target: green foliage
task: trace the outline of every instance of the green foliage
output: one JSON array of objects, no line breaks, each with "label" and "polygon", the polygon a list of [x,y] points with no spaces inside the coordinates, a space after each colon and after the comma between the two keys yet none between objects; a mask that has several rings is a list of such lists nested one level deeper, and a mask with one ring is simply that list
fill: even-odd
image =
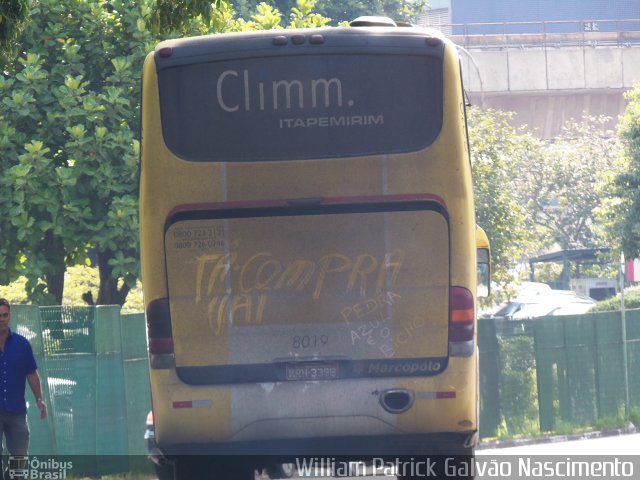
[{"label": "green foliage", "polygon": [[609,175],[606,187],[602,189],[603,203],[598,212],[600,219],[605,226],[604,231],[611,245],[617,250],[623,251],[628,258],[635,258],[640,257],[640,83],[633,89],[625,94],[628,103],[625,112],[619,124],[618,135],[622,141],[624,150],[619,162],[617,171]]},{"label": "green foliage", "polygon": [[[97,268],[86,266],[78,265],[67,268],[67,277],[65,287],[65,294],[62,305],[74,306],[85,305],[89,299],[97,299],[100,286],[99,272]],[[136,281],[128,295],[126,301],[122,307],[123,313],[139,313],[144,312],[142,292],[142,287],[140,281]]]},{"label": "green foliage", "polygon": [[252,29],[257,29],[264,30],[277,28],[280,26],[281,18],[281,13],[276,9],[265,3],[260,3],[257,7],[257,12],[252,17],[253,22],[251,25]]},{"label": "green foliage", "polygon": [[[0,123],[0,142],[4,152],[1,168],[5,174],[0,182],[0,195],[12,200],[0,206],[2,220],[0,266],[7,269],[0,283],[6,283],[20,275],[26,276],[29,300],[41,304],[62,302],[65,266],[86,260],[88,244],[93,247],[109,278],[113,275],[116,288],[100,290],[100,303],[121,303],[137,275],[137,172],[139,109],[139,72],[145,55],[155,42],[141,21],[148,9],[145,3],[126,0],[100,1],[70,0],[61,4],[54,0],[41,0],[33,10],[30,22],[22,38],[24,54],[12,65],[15,74],[0,81],[2,96]],[[123,288],[117,288],[117,279],[124,279]]]},{"label": "green foliage", "polygon": [[211,23],[214,13],[214,9],[220,9],[224,0],[156,0],[149,14],[149,23],[154,33],[177,33],[183,35],[191,33],[192,20],[196,18],[205,24]]},{"label": "green foliage", "polygon": [[520,191],[527,208],[530,212],[540,235],[545,239],[542,243],[562,249],[589,248],[602,247],[606,242],[599,234],[597,219],[593,213],[601,206],[600,188],[605,182],[608,175],[615,171],[616,160],[620,151],[620,145],[615,137],[605,132],[604,126],[609,119],[602,117],[585,117],[579,122],[570,119],[564,126],[562,132],[550,143],[538,151],[539,158],[535,161],[522,165],[519,177]]},{"label": "green foliage", "polygon": [[330,20],[329,18],[325,17],[319,13],[313,13],[317,5],[317,0],[298,0],[296,7],[292,8],[290,16],[291,22],[290,20],[289,28],[299,28],[320,27],[326,25]]},{"label": "green foliage", "polygon": [[[603,234],[604,225],[594,213],[603,204],[602,187],[615,171],[620,145],[616,138],[604,133],[605,117],[585,117],[579,122],[571,120],[565,124],[563,132],[550,143],[544,143],[523,130],[517,130],[510,126],[511,113],[490,111],[482,112],[474,107],[469,110],[469,134],[472,156],[476,199],[477,221],[487,232],[491,242],[494,271],[493,279],[500,287],[512,283],[516,265],[534,255],[562,249],[600,247],[611,245],[610,239]],[[558,281],[562,274],[558,265],[536,265],[537,280]],[[611,272],[593,266],[592,271],[608,276]]]},{"label": "green foliage", "polygon": [[0,2],[0,58],[6,57],[14,57],[17,53],[18,39],[28,19],[30,7],[30,0],[4,0]]},{"label": "green foliage", "polygon": [[629,420],[632,424],[637,426],[640,425],[640,406],[635,405],[637,406],[632,405],[630,408],[629,415]]},{"label": "green foliage", "polygon": [[577,426],[569,422],[560,419],[556,419],[554,425],[553,431],[549,432],[557,435],[569,435],[574,433],[588,431],[584,426]]},{"label": "green foliage", "polygon": [[99,274],[97,269],[88,266],[80,265],[67,267],[67,276],[65,284],[65,291],[62,305],[76,306],[87,305],[87,298],[97,298],[97,293],[99,289]]},{"label": "green foliage", "polygon": [[[387,16],[395,20],[412,22],[424,11],[428,2],[424,0],[415,1],[399,0],[343,0],[339,2],[321,1],[315,2],[313,9],[319,17],[325,18],[335,26],[352,20],[360,16],[369,15]],[[285,16],[294,17],[298,14],[294,11],[301,8],[301,3],[312,3],[292,0],[270,0],[267,5],[280,12]],[[251,18],[261,1],[257,0],[231,0],[231,5],[240,18]]]},{"label": "green foliage", "polygon": [[[78,306],[87,305],[87,299],[96,299],[100,288],[99,269],[82,265],[67,267],[66,275],[64,297],[61,304],[65,306]],[[0,286],[0,298],[6,298],[13,304],[33,304],[29,300],[26,293],[26,277],[21,277],[6,286]],[[122,308],[123,313],[140,313],[144,311],[142,289],[141,283],[138,280],[127,296],[126,301]]]},{"label": "green foliage", "polygon": [[614,429],[623,428],[627,426],[629,420],[625,419],[625,409],[624,404],[620,404],[617,410],[617,414],[609,416],[601,417],[597,419],[594,426],[596,430],[610,430]]},{"label": "green foliage", "polygon": [[213,2],[198,0],[158,0],[151,9],[147,19],[152,31],[179,36],[283,28],[282,19],[288,17],[290,21],[286,28],[306,28],[326,25],[330,20],[317,11],[318,5],[318,0],[287,0],[272,2],[247,1],[229,2],[222,0],[217,0]]},{"label": "green foliage", "polygon": [[[282,28],[282,13],[276,8],[266,3],[262,2],[256,6],[255,13],[251,15],[249,23],[239,20],[235,28],[239,31],[246,30],[262,30]],[[296,7],[292,8],[290,14],[290,22],[287,28],[309,28],[325,26],[330,20],[314,12],[316,0],[297,0]]]},{"label": "green foliage", "polygon": [[492,266],[492,281],[504,285],[511,283],[513,279],[512,270],[519,261],[525,258],[532,250],[531,222],[524,205],[519,199],[518,193],[520,188],[517,173],[523,164],[533,162],[539,144],[531,135],[515,130],[510,124],[511,114],[491,110],[485,111],[472,107],[469,111],[469,138],[472,157],[474,188],[477,222],[486,232],[491,244]]},{"label": "green foliage", "polygon": [[283,13],[274,6],[264,2],[257,4],[252,12],[246,17],[250,20],[235,17],[235,13],[229,6],[223,6],[213,15],[211,23],[206,30],[199,29],[199,33],[220,33],[287,28],[311,28],[325,25],[331,20],[315,13],[316,0],[297,0],[295,5],[289,13],[289,25],[283,25]]},{"label": "green foliage", "polygon": [[533,338],[529,336],[515,336],[500,339],[500,347],[502,367],[500,385],[502,402],[501,406],[504,417],[502,436],[515,436],[522,435],[529,436],[540,431],[538,411],[538,405],[535,360],[533,344]]},{"label": "green foliage", "polygon": [[[591,311],[595,312],[602,311],[619,311],[621,307],[621,298],[619,293],[617,296],[598,302]],[[640,287],[625,288],[625,309],[640,309]]]},{"label": "green foliage", "polygon": [[27,296],[26,287],[26,281],[27,281],[25,277],[20,277],[11,283],[7,285],[0,285],[0,298],[5,298],[13,304],[17,304],[22,305],[30,304],[29,300]]}]

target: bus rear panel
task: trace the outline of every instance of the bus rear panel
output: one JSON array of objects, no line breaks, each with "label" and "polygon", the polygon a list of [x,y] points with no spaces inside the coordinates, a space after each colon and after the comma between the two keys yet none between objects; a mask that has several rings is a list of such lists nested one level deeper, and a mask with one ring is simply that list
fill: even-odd
[{"label": "bus rear panel", "polygon": [[168,453],[456,453],[472,449],[478,427],[477,355],[475,339],[476,261],[474,211],[459,61],[453,44],[430,31],[408,28],[338,28],[220,35],[163,42],[149,55],[144,67],[141,190],[141,237],[143,276],[149,340],[151,386],[158,444]]}]

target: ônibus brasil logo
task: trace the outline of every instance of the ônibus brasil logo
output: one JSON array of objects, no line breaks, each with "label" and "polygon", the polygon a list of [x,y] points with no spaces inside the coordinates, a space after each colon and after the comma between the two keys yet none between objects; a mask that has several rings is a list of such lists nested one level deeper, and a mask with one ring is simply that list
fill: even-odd
[{"label": "\u00f4nibus brasil logo", "polygon": [[73,467],[72,462],[68,461],[62,461],[50,458],[44,459],[39,459],[36,457],[30,458],[27,456],[10,456],[8,462],[8,472],[10,480],[63,480],[71,477],[70,472]]}]

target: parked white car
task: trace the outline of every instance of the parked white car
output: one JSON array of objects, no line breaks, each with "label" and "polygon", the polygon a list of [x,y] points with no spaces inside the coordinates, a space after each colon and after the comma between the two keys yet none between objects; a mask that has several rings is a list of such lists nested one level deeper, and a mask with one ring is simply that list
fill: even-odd
[{"label": "parked white car", "polygon": [[535,291],[522,293],[512,300],[503,303],[489,316],[493,318],[505,318],[515,320],[521,320],[546,316],[583,314],[591,310],[597,302],[591,298],[566,290],[553,290],[549,288]]}]

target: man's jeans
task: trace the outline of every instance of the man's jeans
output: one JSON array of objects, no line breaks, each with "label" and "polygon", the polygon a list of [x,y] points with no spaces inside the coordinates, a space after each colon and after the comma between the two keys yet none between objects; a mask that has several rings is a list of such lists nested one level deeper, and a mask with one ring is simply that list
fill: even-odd
[{"label": "man's jeans", "polygon": [[[27,455],[29,440],[29,430],[26,414],[7,412],[0,411],[0,441],[4,435],[6,445],[10,455]],[[0,442],[0,456],[2,453],[2,446]]]}]

